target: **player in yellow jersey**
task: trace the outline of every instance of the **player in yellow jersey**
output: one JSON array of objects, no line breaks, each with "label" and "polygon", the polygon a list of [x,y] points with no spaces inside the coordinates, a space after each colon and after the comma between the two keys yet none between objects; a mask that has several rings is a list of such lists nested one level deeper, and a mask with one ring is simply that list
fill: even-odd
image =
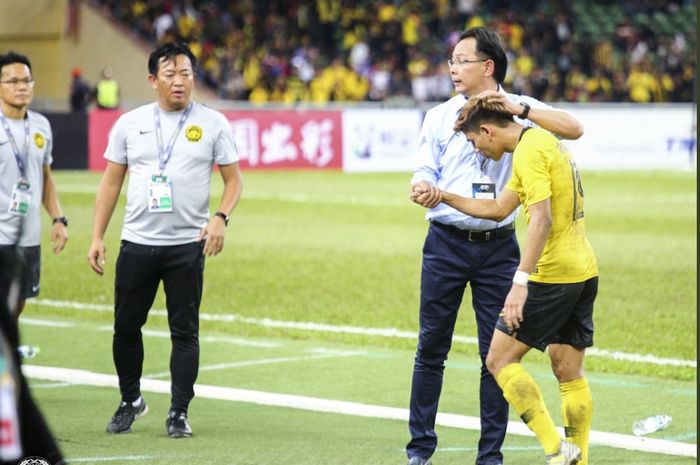
[{"label": "player in yellow jersey", "polygon": [[[528,226],[526,244],[490,346],[486,364],[502,389],[505,397],[536,436],[545,451],[547,464],[588,465],[588,442],[592,413],[592,398],[583,370],[584,349],[593,345],[593,304],[597,293],[598,271],[595,256],[585,234],[583,191],[579,174],[572,156],[555,136],[541,128],[527,128],[515,122],[510,112],[489,93],[471,97],[461,111],[454,128],[466,136],[486,159],[499,160],[505,156],[513,156],[512,179],[495,199],[470,199],[439,190],[422,192],[420,200],[428,202],[437,198],[448,205],[469,215],[498,221],[506,217],[520,205],[524,205]],[[542,351],[548,348],[553,371],[560,384],[562,417],[567,441],[562,440],[544,403],[539,387],[520,364],[522,358],[533,347]]]}]

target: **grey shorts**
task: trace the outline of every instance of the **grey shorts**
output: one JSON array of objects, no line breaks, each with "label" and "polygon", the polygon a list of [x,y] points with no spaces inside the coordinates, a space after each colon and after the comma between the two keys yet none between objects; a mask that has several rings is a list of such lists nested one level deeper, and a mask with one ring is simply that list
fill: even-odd
[{"label": "grey shorts", "polygon": [[529,282],[527,299],[523,311],[523,320],[519,329],[509,330],[501,316],[498,320],[496,328],[529,346],[542,351],[550,344],[566,344],[581,348],[593,346],[593,309],[598,287],[598,276],[583,282],[566,284],[549,284]]},{"label": "grey shorts", "polygon": [[[29,298],[39,296],[40,288],[41,246],[30,246],[28,247],[19,247],[18,249],[23,259],[20,286],[19,301],[23,301]],[[4,245],[0,245],[0,251],[4,254],[12,254],[14,246]]]}]

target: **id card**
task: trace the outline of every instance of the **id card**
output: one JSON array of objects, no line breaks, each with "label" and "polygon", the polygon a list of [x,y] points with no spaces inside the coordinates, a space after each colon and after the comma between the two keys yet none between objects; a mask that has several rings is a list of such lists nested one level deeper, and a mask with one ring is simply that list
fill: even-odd
[{"label": "id card", "polygon": [[31,187],[29,183],[25,181],[18,181],[13,187],[9,205],[8,208],[8,212],[17,216],[26,216],[28,213],[30,205],[32,192],[31,191]]},{"label": "id card", "polygon": [[161,175],[152,175],[148,183],[148,193],[149,211],[156,213],[164,213],[173,211],[172,198],[172,186],[170,181],[167,176]]},{"label": "id card", "polygon": [[472,195],[474,199],[496,199],[496,188],[495,183],[472,183]]}]

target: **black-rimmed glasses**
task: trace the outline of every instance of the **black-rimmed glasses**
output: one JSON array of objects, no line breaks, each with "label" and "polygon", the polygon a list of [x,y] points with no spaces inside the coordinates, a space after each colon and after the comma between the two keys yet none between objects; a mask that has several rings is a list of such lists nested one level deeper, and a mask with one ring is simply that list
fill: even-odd
[{"label": "black-rimmed glasses", "polygon": [[488,60],[486,59],[474,60],[462,60],[464,59],[456,60],[448,59],[447,62],[449,67],[451,67],[454,65],[462,66],[463,65],[470,63],[484,62]]}]

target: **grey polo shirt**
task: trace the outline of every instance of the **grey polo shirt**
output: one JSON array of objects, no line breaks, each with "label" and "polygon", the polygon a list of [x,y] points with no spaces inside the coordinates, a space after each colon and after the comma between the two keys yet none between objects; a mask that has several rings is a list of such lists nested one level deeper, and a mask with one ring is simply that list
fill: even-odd
[{"label": "grey polo shirt", "polygon": [[[52,164],[52,133],[49,121],[42,115],[33,111],[27,111],[30,132],[28,156],[26,162],[27,181],[30,183],[32,192],[29,209],[24,221],[21,240],[19,244],[26,247],[40,245],[41,235],[41,203],[43,192],[43,166]],[[21,217],[8,212],[8,209],[14,185],[20,180],[21,176],[9,138],[1,124],[0,127],[0,245],[10,245],[16,243],[20,225]],[[24,121],[6,118],[12,134],[22,156],[26,155]]]},{"label": "grey polo shirt", "polygon": [[[208,223],[209,211],[210,181],[214,163],[225,166],[239,160],[229,121],[219,112],[200,104],[194,103],[190,114],[175,141],[172,154],[162,173],[172,182],[172,199],[173,211],[165,213],[149,211],[148,183],[151,176],[158,173],[159,160],[155,126],[154,103],[139,107],[122,115],[112,128],[104,157],[111,162],[128,165],[128,185],[126,210],[121,238],[138,244],[162,246],[183,244],[195,241],[200,231]],[[177,127],[183,112],[167,112],[160,110],[163,143],[166,147]]]}]

